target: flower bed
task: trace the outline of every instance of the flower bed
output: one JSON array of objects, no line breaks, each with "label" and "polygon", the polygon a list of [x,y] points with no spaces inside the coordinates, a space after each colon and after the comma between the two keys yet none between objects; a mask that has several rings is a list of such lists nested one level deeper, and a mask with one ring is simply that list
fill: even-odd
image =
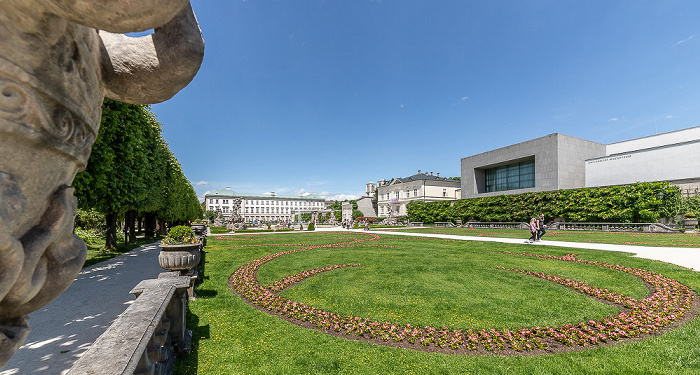
[{"label": "flower bed", "polygon": [[382,322],[355,316],[344,316],[281,297],[278,293],[287,287],[317,274],[343,268],[360,266],[356,264],[336,265],[302,272],[273,283],[266,287],[262,286],[257,279],[257,270],[271,260],[293,253],[323,248],[334,248],[373,245],[365,243],[382,240],[380,236],[368,233],[364,238],[350,240],[346,237],[336,237],[342,241],[327,245],[304,245],[300,248],[268,255],[245,264],[233,273],[229,280],[230,287],[248,302],[269,313],[276,315],[300,325],[340,336],[383,344],[422,350],[450,352],[464,354],[484,354],[488,353],[509,354],[561,351],[592,346],[645,336],[673,326],[688,316],[693,305],[694,295],[690,288],[674,280],[650,271],[594,261],[579,259],[573,254],[558,257],[538,254],[504,253],[514,256],[536,257],[565,262],[575,262],[613,270],[633,275],[648,284],[653,291],[646,298],[637,299],[586,284],[582,282],[536,271],[502,267],[496,269],[505,272],[518,272],[562,285],[589,296],[619,307],[623,312],[603,319],[569,323],[555,327],[530,327],[513,330],[494,328],[478,330],[459,330],[446,327],[437,328],[429,326],[419,327],[409,324]]}]

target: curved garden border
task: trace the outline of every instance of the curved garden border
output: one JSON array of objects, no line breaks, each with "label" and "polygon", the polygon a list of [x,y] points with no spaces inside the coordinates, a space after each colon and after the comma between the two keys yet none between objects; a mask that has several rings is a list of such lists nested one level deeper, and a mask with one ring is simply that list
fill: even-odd
[{"label": "curved garden border", "polygon": [[247,263],[235,271],[229,279],[230,288],[242,297],[244,301],[263,311],[304,327],[343,337],[409,349],[459,354],[531,355],[576,350],[646,337],[676,327],[698,315],[698,309],[693,290],[679,282],[654,272],[594,261],[579,259],[573,254],[558,257],[546,255],[503,252],[511,255],[543,258],[568,262],[576,262],[615,270],[633,275],[645,282],[650,288],[650,295],[643,299],[636,299],[577,281],[535,271],[496,267],[501,270],[521,273],[553,282],[620,308],[622,313],[598,320],[567,324],[556,327],[531,327],[514,330],[505,329],[455,330],[446,328],[419,327],[388,322],[381,322],[354,316],[343,316],[287,299],[278,295],[281,290],[316,274],[341,268],[361,266],[357,264],[336,265],[302,272],[264,287],[257,281],[257,270],[267,262],[288,254],[322,248],[354,247],[361,243],[380,240],[381,236],[373,234],[362,234],[365,238],[325,245],[311,245],[293,244],[302,248],[271,254]]}]

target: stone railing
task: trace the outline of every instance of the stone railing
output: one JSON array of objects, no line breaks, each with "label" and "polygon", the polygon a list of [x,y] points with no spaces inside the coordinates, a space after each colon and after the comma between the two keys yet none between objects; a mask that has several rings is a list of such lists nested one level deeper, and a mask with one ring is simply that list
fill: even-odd
[{"label": "stone railing", "polygon": [[130,292],[138,297],[95,342],[81,358],[76,361],[67,374],[72,375],[98,374],[102,375],[143,374],[154,374],[163,375],[172,373],[176,353],[189,353],[191,344],[192,332],[185,327],[187,306],[187,290],[192,281],[189,276],[179,276],[179,272],[166,272],[160,274],[158,279],[143,280]]},{"label": "stone railing", "polygon": [[410,227],[423,227],[423,222],[410,222],[405,226]]},{"label": "stone railing", "polygon": [[552,223],[547,227],[548,229],[572,231],[600,231],[623,232],[637,232],[660,233],[666,233],[677,232],[679,231],[663,224],[657,223],[600,223],[578,222],[561,222],[557,223]]},{"label": "stone railing", "polygon": [[434,225],[436,227],[456,227],[456,225],[454,223],[450,222],[435,222]]},{"label": "stone railing", "polygon": [[[548,230],[577,231],[599,231],[622,232],[638,232],[661,233],[669,233],[678,232],[678,230],[659,223],[603,223],[581,222],[553,222],[546,225]],[[529,230],[529,223],[521,222],[467,222],[461,227],[470,228],[512,229],[518,229]]]},{"label": "stone railing", "polygon": [[467,228],[477,228],[500,229],[529,229],[529,225],[527,223],[519,222],[466,222],[461,226]]}]

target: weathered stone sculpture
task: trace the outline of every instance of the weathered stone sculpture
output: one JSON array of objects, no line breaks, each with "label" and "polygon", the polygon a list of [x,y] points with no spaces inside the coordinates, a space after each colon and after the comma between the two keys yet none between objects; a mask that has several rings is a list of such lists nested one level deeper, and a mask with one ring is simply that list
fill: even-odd
[{"label": "weathered stone sculpture", "polygon": [[[51,301],[67,288],[80,270],[86,256],[86,246],[72,232],[77,203],[70,186],[76,173],[85,167],[100,124],[102,102],[104,97],[135,104],[155,103],[166,100],[188,84],[198,70],[203,57],[204,45],[197,22],[188,0],[2,0],[0,7],[0,368],[25,340],[29,330],[26,315]],[[114,34],[153,29],[153,34],[136,38]]]},{"label": "weathered stone sculpture", "polygon": [[232,212],[227,221],[227,229],[231,231],[246,229],[247,227],[245,223],[241,214],[241,208],[242,198],[234,198],[232,204]]}]

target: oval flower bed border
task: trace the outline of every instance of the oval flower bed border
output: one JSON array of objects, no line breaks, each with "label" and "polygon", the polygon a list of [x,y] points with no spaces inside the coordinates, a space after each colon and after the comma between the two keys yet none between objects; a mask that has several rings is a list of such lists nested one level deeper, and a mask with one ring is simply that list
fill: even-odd
[{"label": "oval flower bed border", "polygon": [[452,330],[447,328],[419,327],[388,322],[379,322],[360,317],[342,316],[281,297],[277,294],[284,289],[316,274],[341,268],[361,266],[357,264],[337,265],[301,272],[264,287],[257,281],[257,269],[271,260],[292,253],[322,248],[354,247],[364,242],[381,240],[381,236],[373,234],[361,234],[369,238],[324,245],[306,245],[302,248],[271,254],[247,263],[235,271],[229,279],[229,287],[247,303],[262,311],[279,317],[297,325],[336,336],[383,345],[433,352],[480,355],[534,355],[579,350],[646,338],[677,327],[697,316],[700,309],[696,294],[688,287],[674,280],[650,271],[594,261],[579,259],[573,254],[557,257],[548,255],[502,252],[509,255],[534,257],[587,264],[612,269],[638,277],[650,287],[650,295],[643,299],[636,299],[585,284],[581,282],[539,272],[501,267],[495,269],[512,272],[518,272],[559,284],[622,309],[620,314],[597,320],[567,324],[557,327],[532,327],[515,330],[504,329]]}]

